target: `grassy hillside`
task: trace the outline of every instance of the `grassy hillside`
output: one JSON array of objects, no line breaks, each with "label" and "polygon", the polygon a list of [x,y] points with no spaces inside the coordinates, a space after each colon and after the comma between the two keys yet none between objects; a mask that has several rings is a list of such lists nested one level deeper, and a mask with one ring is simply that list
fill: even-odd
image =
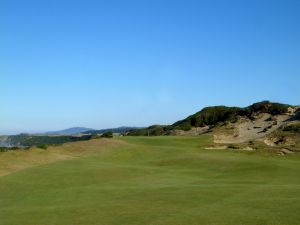
[{"label": "grassy hillside", "polygon": [[[204,135],[200,137],[122,137],[118,139],[104,139],[64,144],[44,151],[31,150],[23,152],[27,157],[13,157],[14,152],[8,152],[0,153],[0,158],[7,163],[0,170],[11,168],[21,163],[23,158],[27,159],[26,167],[8,171],[5,176],[0,177],[0,224],[11,225],[30,225],[34,224],[53,225],[69,224],[76,225],[96,224],[101,225],[170,225],[230,225],[234,224],[253,225],[267,224],[272,225],[290,225],[298,224],[300,217],[299,213],[300,209],[300,159],[298,155],[284,156],[238,152],[225,150],[204,150],[204,146],[211,144],[211,136]],[[53,159],[39,166],[33,158],[43,154],[47,160],[50,156]]]}]

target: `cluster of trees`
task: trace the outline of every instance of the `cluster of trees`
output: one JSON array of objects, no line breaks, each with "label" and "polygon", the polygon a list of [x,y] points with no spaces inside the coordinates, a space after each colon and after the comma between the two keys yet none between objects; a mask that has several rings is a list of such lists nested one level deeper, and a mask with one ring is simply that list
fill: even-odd
[{"label": "cluster of trees", "polygon": [[176,122],[171,126],[175,129],[184,130],[188,130],[192,128],[193,127],[200,127],[210,125],[214,125],[222,121],[232,121],[236,119],[237,115],[241,114],[241,108],[236,107],[216,106],[214,107],[207,107],[193,115],[190,116],[183,120]]},{"label": "cluster of trees", "polygon": [[168,135],[172,129],[172,127],[170,126],[156,125],[152,125],[152,126],[145,128],[138,129],[134,129],[130,131],[129,131],[127,135],[132,136],[155,136]]},{"label": "cluster of trees", "polygon": [[108,138],[113,138],[113,132],[109,131],[105,132],[99,137]]}]

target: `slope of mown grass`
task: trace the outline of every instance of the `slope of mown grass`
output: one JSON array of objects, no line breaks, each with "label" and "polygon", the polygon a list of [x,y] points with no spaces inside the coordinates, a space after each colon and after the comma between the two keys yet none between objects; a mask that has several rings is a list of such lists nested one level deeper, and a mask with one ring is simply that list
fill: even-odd
[{"label": "slope of mown grass", "polygon": [[183,225],[230,225],[234,224],[253,225],[280,225],[298,224],[300,220],[300,159],[298,155],[285,157],[270,155],[242,153],[223,150],[205,150],[202,148],[211,142],[209,135],[199,137],[125,137],[119,138],[127,143],[116,147],[107,146],[106,151],[101,151],[89,156],[81,157],[28,168],[0,178],[0,225],[31,225],[35,224],[52,225],[91,225],[95,224],[104,225]]}]

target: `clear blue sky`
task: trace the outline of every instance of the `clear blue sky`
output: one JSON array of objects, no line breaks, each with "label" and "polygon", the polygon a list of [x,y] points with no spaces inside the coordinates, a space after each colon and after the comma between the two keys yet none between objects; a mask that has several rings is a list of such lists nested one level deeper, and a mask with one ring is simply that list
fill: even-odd
[{"label": "clear blue sky", "polygon": [[257,101],[268,100],[293,104],[300,104],[300,1],[277,0],[208,0],[204,1],[178,0],[141,0],[137,1],[125,0],[116,1],[66,0],[0,0],[0,132],[53,130],[77,126],[103,128],[127,125],[134,126],[141,126],[172,123],[209,105],[229,105],[246,106]]}]

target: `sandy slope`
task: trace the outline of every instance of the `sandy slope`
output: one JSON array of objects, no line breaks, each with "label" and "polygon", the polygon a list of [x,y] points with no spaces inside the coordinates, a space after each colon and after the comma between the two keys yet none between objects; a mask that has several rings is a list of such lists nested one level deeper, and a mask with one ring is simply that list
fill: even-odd
[{"label": "sandy slope", "polygon": [[215,143],[240,143],[256,139],[264,138],[267,135],[278,129],[280,127],[288,123],[293,116],[289,114],[279,115],[273,116],[267,113],[263,113],[258,115],[255,119],[251,120],[249,119],[241,118],[235,123],[228,124],[219,129],[215,129],[214,140]]}]

